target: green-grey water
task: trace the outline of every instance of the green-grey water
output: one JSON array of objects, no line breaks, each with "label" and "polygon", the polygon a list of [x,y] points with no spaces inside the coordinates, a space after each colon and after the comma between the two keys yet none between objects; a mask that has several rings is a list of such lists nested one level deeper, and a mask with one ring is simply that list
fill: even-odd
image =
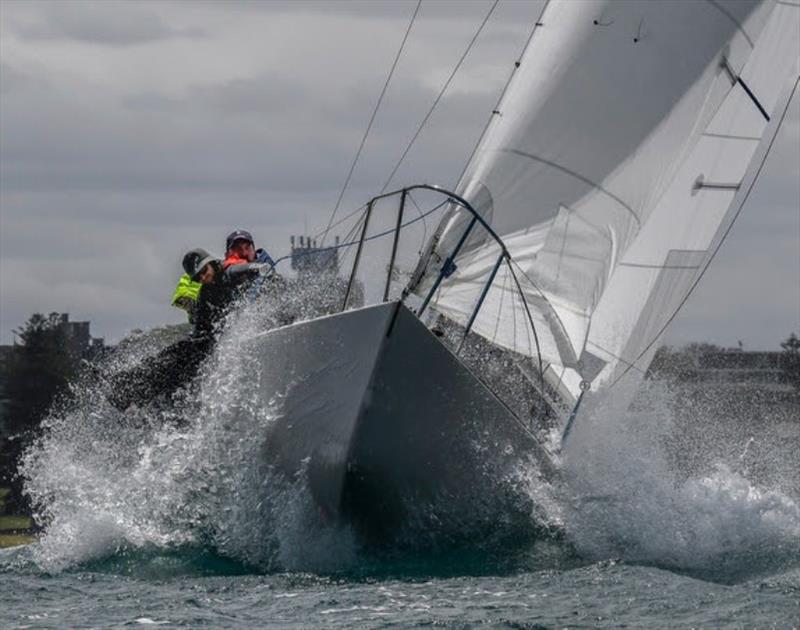
[{"label": "green-grey water", "polygon": [[394,627],[619,628],[623,627],[794,628],[800,618],[800,575],[796,571],[731,585],[702,581],[657,568],[602,562],[571,569],[530,570],[504,576],[398,577],[389,576],[366,579],[321,576],[307,573],[197,577],[162,559],[152,575],[126,576],[112,572],[82,571],[49,577],[19,574],[3,575],[4,604],[0,618],[4,627],[116,627],[159,624],[177,626],[223,628],[271,627],[368,628]]},{"label": "green-grey water", "polygon": [[[264,430],[282,410],[280,392],[265,409],[247,383],[247,364],[209,362],[200,388],[176,411],[117,411],[106,402],[102,383],[82,383],[71,406],[52,413],[42,438],[26,454],[23,470],[44,529],[36,544],[0,551],[0,628],[106,627],[153,625],[223,628],[276,627],[494,627],[529,628],[626,627],[795,628],[800,626],[800,430],[796,397],[758,395],[744,387],[648,384],[633,406],[616,409],[613,400],[587,409],[560,461],[560,481],[545,484],[532,464],[507,481],[532,499],[530,524],[488,537],[467,531],[447,532],[398,549],[366,550],[348,527],[321,521],[301,477],[290,481],[277,478],[261,460]],[[220,353],[236,357],[236,333],[221,341]],[[506,526],[497,514],[497,530]]]}]

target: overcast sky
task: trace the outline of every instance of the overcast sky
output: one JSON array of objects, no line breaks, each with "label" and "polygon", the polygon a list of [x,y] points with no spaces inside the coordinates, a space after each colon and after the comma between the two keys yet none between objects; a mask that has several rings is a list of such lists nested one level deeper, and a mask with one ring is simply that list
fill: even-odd
[{"label": "overcast sky", "polygon": [[[168,305],[185,250],[199,245],[221,254],[228,230],[247,227],[275,257],[288,252],[290,234],[318,231],[325,227],[416,2],[352,2],[133,1],[47,2],[0,0],[0,342],[5,344],[33,312],[69,312],[73,320],[91,319],[93,334],[114,343],[132,329],[184,321],[181,313]],[[792,331],[800,331],[800,104],[796,99],[756,188],[718,257],[666,338],[672,344],[702,339],[733,346],[741,339],[746,348],[773,348]],[[492,3],[427,0],[422,7],[341,208],[343,213],[360,205],[379,190]],[[501,2],[393,182],[399,184],[423,181],[453,186],[537,17],[542,2]]]}]

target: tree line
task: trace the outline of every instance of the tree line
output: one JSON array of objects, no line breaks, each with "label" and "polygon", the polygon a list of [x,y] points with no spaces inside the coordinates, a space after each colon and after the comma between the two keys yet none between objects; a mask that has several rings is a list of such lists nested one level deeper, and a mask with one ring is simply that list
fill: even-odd
[{"label": "tree line", "polygon": [[796,393],[800,394],[800,338],[793,333],[779,345],[782,349],[781,353],[765,352],[743,352],[740,348],[728,349],[709,343],[692,343],[680,348],[676,348],[665,345],[658,349],[648,370],[648,377],[683,382],[696,381],[704,371],[711,369],[747,372],[747,371],[768,370],[774,375],[774,382],[788,386]]},{"label": "tree line", "polygon": [[47,412],[56,400],[67,395],[70,381],[78,373],[82,357],[75,349],[61,315],[57,313],[46,315],[38,313],[32,315],[23,327],[14,331],[16,341],[6,354],[1,378],[4,402],[0,427],[0,486],[12,490],[5,500],[5,510],[10,513],[27,512],[27,506],[17,474],[18,459],[35,434]]}]

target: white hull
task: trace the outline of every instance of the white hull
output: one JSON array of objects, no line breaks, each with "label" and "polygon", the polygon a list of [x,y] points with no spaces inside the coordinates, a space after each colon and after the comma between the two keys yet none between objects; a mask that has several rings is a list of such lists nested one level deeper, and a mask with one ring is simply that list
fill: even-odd
[{"label": "white hull", "polygon": [[324,516],[349,521],[368,542],[382,543],[396,541],[415,530],[433,527],[446,531],[457,531],[481,517],[488,528],[496,518],[529,517],[527,495],[512,481],[521,472],[530,473],[532,465],[549,468],[549,459],[532,434],[418,319],[399,303],[391,302],[309,321],[264,333],[254,340],[256,356],[262,361],[260,388],[265,400],[284,394],[281,417],[277,419],[265,445],[265,462],[292,480],[305,466],[310,492]]}]

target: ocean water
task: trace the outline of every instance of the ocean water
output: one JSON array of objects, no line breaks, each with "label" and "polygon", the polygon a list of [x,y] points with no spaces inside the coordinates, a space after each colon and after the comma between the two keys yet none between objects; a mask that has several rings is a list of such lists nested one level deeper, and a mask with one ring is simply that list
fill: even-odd
[{"label": "ocean water", "polygon": [[[614,400],[596,402],[581,419],[559,461],[559,480],[544,484],[533,467],[508,480],[533,499],[529,530],[490,539],[460,531],[459,543],[421,544],[400,550],[365,550],[351,530],[323,522],[306,491],[302,474],[290,481],[274,476],[261,458],[265,430],[281,412],[282,391],[265,407],[251,386],[254,367],[238,349],[255,323],[245,315],[226,332],[195,389],[172,411],[136,410],[120,413],[107,403],[103,379],[78,384],[74,402],[51,413],[44,436],[26,453],[23,470],[44,529],[36,544],[0,551],[0,628],[111,627],[153,625],[221,628],[475,627],[542,628],[620,627],[795,628],[800,626],[800,430],[796,405],[772,402],[745,390],[718,391],[698,386],[671,387],[649,382],[631,407],[616,408]],[[153,350],[139,348],[115,361],[131,365]]]}]

